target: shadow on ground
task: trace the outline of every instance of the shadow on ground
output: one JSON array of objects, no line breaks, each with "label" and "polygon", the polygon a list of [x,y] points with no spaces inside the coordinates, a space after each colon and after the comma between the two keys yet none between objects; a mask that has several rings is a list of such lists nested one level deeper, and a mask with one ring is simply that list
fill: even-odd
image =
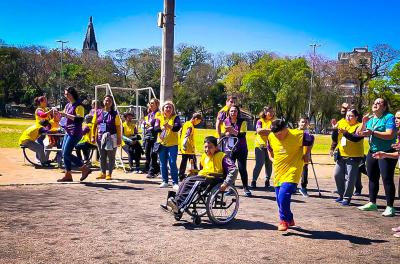
[{"label": "shadow on ground", "polygon": [[371,245],[374,243],[385,243],[390,241],[385,240],[371,239],[359,236],[350,235],[339,233],[341,232],[333,231],[318,231],[308,230],[298,227],[292,227],[291,229],[302,233],[298,233],[290,232],[283,234],[283,236],[297,236],[310,239],[325,240],[337,240],[348,241],[354,244],[363,245]]},{"label": "shadow on ground", "polygon": [[131,187],[133,186],[120,185],[109,183],[100,183],[84,182],[82,184],[88,187],[102,188],[108,190],[143,190],[143,188]]},{"label": "shadow on ground", "polygon": [[236,219],[230,223],[226,225],[216,225],[210,222],[203,222],[199,225],[195,225],[194,223],[190,221],[182,220],[179,222],[174,224],[174,226],[182,226],[187,229],[190,230],[212,229],[235,230],[275,230],[278,228],[275,226],[264,222],[258,221],[254,221],[243,219]]}]

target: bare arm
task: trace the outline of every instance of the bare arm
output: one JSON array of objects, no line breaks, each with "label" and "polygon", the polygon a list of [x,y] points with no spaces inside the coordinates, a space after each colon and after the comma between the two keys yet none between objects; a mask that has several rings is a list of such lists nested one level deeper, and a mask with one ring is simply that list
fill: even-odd
[{"label": "bare arm", "polygon": [[372,131],[372,135],[378,138],[386,140],[390,140],[394,138],[396,134],[396,131],[392,129],[386,129],[386,131],[384,132],[376,131]]}]

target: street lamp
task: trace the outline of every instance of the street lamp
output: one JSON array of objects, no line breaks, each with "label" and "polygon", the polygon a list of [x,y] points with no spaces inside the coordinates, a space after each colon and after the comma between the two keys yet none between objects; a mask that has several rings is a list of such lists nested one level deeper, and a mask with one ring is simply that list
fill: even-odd
[{"label": "street lamp", "polygon": [[310,119],[311,110],[311,106],[312,90],[313,86],[314,70],[314,63],[316,52],[316,48],[322,46],[314,43],[309,45],[309,46],[313,48],[312,66],[311,76],[310,85],[309,95],[308,106],[308,111],[307,115]]},{"label": "street lamp", "polygon": [[[61,59],[60,70],[60,74],[59,91],[59,95],[60,105],[61,107],[62,90],[62,77],[63,61],[63,54],[64,44],[67,43],[68,43],[68,41],[58,40],[55,42],[61,43]],[[57,100],[56,101],[57,103]]]}]

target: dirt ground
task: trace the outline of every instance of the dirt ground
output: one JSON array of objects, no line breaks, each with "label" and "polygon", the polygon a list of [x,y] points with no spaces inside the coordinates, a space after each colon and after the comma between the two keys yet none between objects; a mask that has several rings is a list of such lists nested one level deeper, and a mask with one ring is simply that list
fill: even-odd
[{"label": "dirt ground", "polygon": [[[297,226],[286,232],[277,232],[278,216],[274,193],[259,189],[255,190],[251,198],[241,196],[239,213],[233,223],[220,227],[212,226],[204,216],[201,226],[195,226],[187,214],[178,222],[168,213],[160,209],[159,204],[164,203],[168,189],[158,189],[159,179],[148,180],[142,175],[116,171],[113,181],[95,181],[95,174],[90,175],[85,183],[56,184],[56,179],[63,175],[58,169],[44,170],[25,165],[19,149],[0,149],[0,263],[217,263],[396,263],[400,262],[400,240],[392,236],[391,228],[400,225],[399,216],[385,218],[380,215],[385,205],[382,195],[378,201],[380,212],[360,212],[354,207],[366,203],[367,196],[354,197],[352,206],[344,208],[334,202],[334,183],[331,178],[333,167],[330,158],[326,156],[314,156],[315,168],[323,196],[319,199],[311,169],[309,178],[310,198],[294,195],[292,205]],[[367,193],[367,177],[363,176],[364,192]],[[248,171],[252,171],[255,162],[249,160]],[[237,185],[241,195],[241,183],[239,179]],[[394,203],[399,211],[399,200]],[[263,178],[257,184],[262,185]]]}]

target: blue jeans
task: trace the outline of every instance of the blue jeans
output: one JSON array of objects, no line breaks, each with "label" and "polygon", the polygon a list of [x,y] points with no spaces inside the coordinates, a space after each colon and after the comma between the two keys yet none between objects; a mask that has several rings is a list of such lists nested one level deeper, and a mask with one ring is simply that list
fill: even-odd
[{"label": "blue jeans", "polygon": [[68,134],[64,136],[64,138],[62,146],[62,155],[64,159],[65,170],[67,171],[71,171],[72,163],[79,167],[83,166],[83,162],[77,157],[73,155],[72,156],[72,151],[79,141],[80,141],[81,137],[69,135]]},{"label": "blue jeans", "polygon": [[285,220],[283,221],[289,222],[293,220],[293,215],[290,209],[291,195],[296,191],[297,187],[296,183],[291,183],[285,182],[280,185],[282,186],[275,187],[276,199],[276,200],[278,204],[280,220]]},{"label": "blue jeans", "polygon": [[168,147],[161,145],[159,151],[160,164],[161,174],[163,181],[163,182],[168,183],[168,167],[167,163],[169,163],[170,171],[173,184],[178,184],[178,172],[177,163],[178,147],[177,145]]}]

